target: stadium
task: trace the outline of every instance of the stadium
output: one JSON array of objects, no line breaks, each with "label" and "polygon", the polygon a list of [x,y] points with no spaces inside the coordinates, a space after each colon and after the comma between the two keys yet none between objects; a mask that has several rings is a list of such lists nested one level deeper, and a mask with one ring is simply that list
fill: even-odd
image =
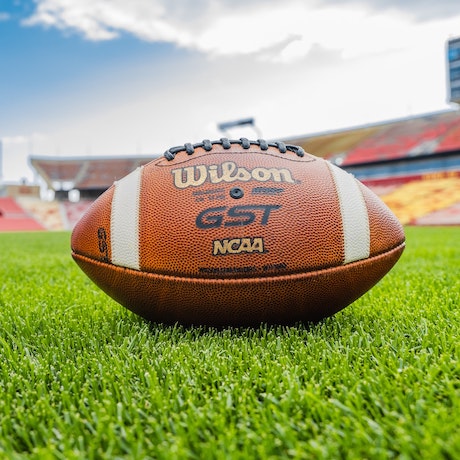
[{"label": "stadium", "polygon": [[[96,288],[78,269],[69,256],[69,233],[86,210],[112,183],[153,159],[145,156],[107,157],[70,157],[30,156],[30,163],[40,178],[40,184],[6,184],[0,190],[0,252],[1,256],[0,375],[0,457],[9,459],[186,458],[287,458],[454,459],[460,456],[460,351],[459,344],[460,257],[460,112],[456,109],[284,139],[347,170],[380,196],[405,226],[408,247],[400,262],[380,283],[344,311],[317,324],[301,324],[290,327],[228,328],[223,330],[201,327],[188,328],[147,323],[121,307]],[[449,88],[452,103],[460,103],[460,38],[449,41]],[[52,192],[53,200],[42,200],[43,188]]]},{"label": "stadium", "polygon": [[[342,130],[295,138],[283,139],[285,142],[302,146],[306,151],[329,160],[351,173],[383,199],[396,214],[403,224],[414,225],[460,225],[460,113],[454,110]],[[9,195],[0,197],[0,230],[7,231],[36,230],[70,230],[91,203],[116,180],[120,179],[136,168],[151,161],[153,157],[73,157],[69,158],[37,157],[31,156],[30,163],[57,199],[50,202],[40,200],[39,186],[9,186],[3,193]]]}]

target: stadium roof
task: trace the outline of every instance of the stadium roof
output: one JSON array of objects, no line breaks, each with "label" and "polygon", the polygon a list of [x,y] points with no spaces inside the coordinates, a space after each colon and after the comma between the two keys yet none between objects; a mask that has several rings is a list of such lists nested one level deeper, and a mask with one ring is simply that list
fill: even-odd
[{"label": "stadium roof", "polygon": [[[460,111],[451,110],[351,128],[283,139],[284,142],[300,145],[307,151],[317,156],[324,157],[338,164],[345,166],[367,163],[373,163],[391,160],[456,151],[460,151]],[[34,168],[52,189],[66,191],[73,189],[86,190],[105,190],[115,181],[125,176],[136,168],[149,162],[156,157],[139,156],[113,157],[106,156],[66,157],[31,156],[30,161]]]},{"label": "stadium roof", "polygon": [[287,142],[302,146],[305,150],[317,156],[324,157],[339,164],[348,165],[359,163],[369,163],[386,160],[460,150],[460,111],[453,110],[428,114],[345,129],[283,139]]},{"label": "stadium roof", "polygon": [[154,157],[140,156],[112,157],[108,156],[94,157],[70,157],[66,158],[60,157],[36,156],[30,156],[30,162],[33,167],[45,181],[49,187],[56,191],[77,189],[82,190],[98,190],[107,189],[114,181],[123,177],[138,167],[150,162]]}]

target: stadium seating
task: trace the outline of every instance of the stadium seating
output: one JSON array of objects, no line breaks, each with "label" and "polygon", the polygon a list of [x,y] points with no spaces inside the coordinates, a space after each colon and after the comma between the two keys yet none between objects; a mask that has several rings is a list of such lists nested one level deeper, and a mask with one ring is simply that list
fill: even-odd
[{"label": "stadium seating", "polygon": [[69,190],[73,188],[81,190],[90,190],[92,189],[103,190],[107,188],[115,181],[123,177],[138,167],[151,161],[152,157],[145,157],[109,158],[80,158],[68,159],[41,157],[31,157],[31,164],[39,173],[51,189],[60,190]]},{"label": "stadium seating", "polygon": [[366,183],[367,186],[376,194],[380,197],[391,193],[395,190],[401,187],[401,183],[399,183],[381,184],[377,185]]},{"label": "stadium seating", "polygon": [[419,225],[460,225],[460,202],[453,205],[443,209],[437,210],[431,213],[425,215],[415,220],[412,224]]},{"label": "stadium seating", "polygon": [[365,139],[371,136],[379,129],[375,127],[368,127],[366,128],[355,129],[344,131],[340,131],[334,132],[311,136],[304,139],[299,142],[295,140],[289,140],[289,143],[299,144],[303,147],[305,151],[309,152],[317,156],[332,159],[338,159],[359,144]]},{"label": "stadium seating", "polygon": [[308,152],[320,157],[326,158],[340,165],[347,166],[366,163],[370,163],[449,151],[460,150],[460,110],[450,110],[398,120],[374,124],[365,125],[360,127],[309,135],[302,137],[284,138],[284,142],[300,145]]},{"label": "stadium seating", "polygon": [[46,181],[50,188],[60,187],[60,184],[67,183],[73,183],[76,177],[78,177],[84,165],[81,161],[69,161],[58,159],[46,159],[42,161],[38,158],[31,158],[31,163],[40,175]]},{"label": "stadium seating", "polygon": [[457,150],[460,148],[460,123],[450,128],[447,132],[445,136],[441,139],[435,151],[439,152]]},{"label": "stadium seating", "polygon": [[45,228],[48,230],[61,230],[66,228],[63,221],[59,207],[59,204],[55,201],[42,201],[38,199],[28,198],[17,198],[18,203],[38,222]]},{"label": "stadium seating", "polygon": [[0,231],[23,231],[46,230],[71,230],[79,219],[92,203],[90,200],[82,200],[77,203],[52,201],[50,202],[28,197],[21,197],[16,199],[9,197],[5,198],[0,198]]},{"label": "stadium seating", "polygon": [[[456,112],[448,113],[442,115],[422,117],[382,125],[380,129],[360,143],[348,152],[342,164],[348,165],[401,158],[442,151],[438,147],[450,130],[459,128],[460,120]],[[455,143],[455,138],[451,137],[450,144]],[[460,147],[458,142],[456,148]]]},{"label": "stadium seating", "polygon": [[[418,179],[403,183],[393,182],[378,184],[366,183],[392,209],[403,224],[416,225],[460,225],[460,177],[446,177],[437,179]],[[92,204],[92,200],[82,200],[76,203],[67,201],[61,202],[45,202],[28,198],[21,198],[17,200],[10,198],[0,198],[0,231],[63,230],[71,230],[82,215]]]},{"label": "stadium seating", "polygon": [[31,231],[44,230],[44,227],[31,216],[11,197],[2,197],[0,200],[0,231]]},{"label": "stadium seating", "polygon": [[[405,224],[428,225],[460,225],[459,211],[460,195],[459,189],[460,111],[451,110],[394,121],[372,124],[355,128],[334,131],[283,140],[284,142],[301,145],[307,152],[326,158],[355,174],[375,191],[389,206]],[[129,156],[125,157],[31,157],[31,163],[49,187],[56,191],[56,202],[41,204],[31,201],[21,201],[22,206],[46,229],[71,229],[94,200],[115,181],[152,160],[152,156]],[[79,189],[82,200],[77,203],[67,201],[70,189]],[[440,173],[438,177],[421,179],[422,174]]]},{"label": "stadium seating", "polygon": [[86,211],[93,202],[89,200],[82,200],[76,203],[67,201],[60,203],[61,208],[65,219],[65,229],[72,229],[77,222],[80,218]]},{"label": "stadium seating", "polygon": [[432,215],[427,221],[431,221],[431,225],[442,225],[441,220],[437,221],[437,216],[445,220],[445,213],[449,208],[453,207],[453,212],[448,214],[450,215],[449,225],[460,225],[460,215],[456,214],[457,205],[460,203],[460,181],[459,177],[446,177],[437,179],[422,179],[411,181],[396,188],[390,193],[381,195],[382,200],[390,207],[403,224],[410,224],[414,225],[423,223],[421,218],[425,216]]},{"label": "stadium seating", "polygon": [[78,181],[77,185],[79,189],[89,189],[96,188],[102,184],[107,187],[114,182],[113,181],[126,175],[135,168],[131,160],[118,161],[115,165],[113,162],[100,160],[102,161],[93,161],[90,168],[87,169],[85,175]]}]

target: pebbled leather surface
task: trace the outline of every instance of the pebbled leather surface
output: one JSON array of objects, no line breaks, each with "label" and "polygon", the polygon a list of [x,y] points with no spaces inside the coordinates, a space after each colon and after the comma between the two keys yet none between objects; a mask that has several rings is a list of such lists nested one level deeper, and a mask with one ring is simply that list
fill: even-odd
[{"label": "pebbled leather surface", "polygon": [[[301,157],[291,152],[281,153],[275,146],[262,151],[256,144],[247,149],[232,144],[230,150],[214,145],[210,152],[198,146],[190,156],[181,150],[171,161],[161,157],[142,168],[140,187],[139,212],[138,239],[139,271],[112,264],[111,214],[115,185],[110,188],[93,204],[74,229],[71,240],[72,255],[85,273],[108,294],[127,308],[150,320],[171,323],[231,325],[255,324],[260,322],[281,323],[316,320],[333,314],[352,302],[369,289],[390,270],[404,249],[404,233],[401,224],[381,200],[363,185],[359,184],[369,219],[369,258],[344,265],[344,235],[339,201],[329,165],[323,160],[308,154]],[[118,245],[133,238],[129,230],[117,233]]]},{"label": "pebbled leather surface", "polygon": [[395,264],[404,250],[404,242],[396,248],[372,258],[333,268],[310,273],[267,278],[240,279],[236,280],[227,279],[215,280],[195,278],[183,278],[145,273],[113,266],[109,267],[105,264],[76,254],[71,255],[85,273],[104,291],[122,305],[147,320],[169,324],[179,323],[189,325],[234,326],[253,326],[261,323],[278,324],[292,324],[299,321],[318,321],[339,311],[358,298],[378,282]]}]

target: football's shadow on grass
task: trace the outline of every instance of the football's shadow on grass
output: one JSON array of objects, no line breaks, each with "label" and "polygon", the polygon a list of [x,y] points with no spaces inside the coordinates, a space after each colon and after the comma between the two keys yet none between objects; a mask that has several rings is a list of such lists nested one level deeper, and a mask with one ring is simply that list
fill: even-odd
[{"label": "football's shadow on grass", "polygon": [[317,322],[298,322],[286,325],[278,324],[261,323],[257,325],[243,326],[228,326],[194,325],[186,325],[178,323],[173,324],[157,323],[151,322],[138,317],[133,320],[141,324],[145,324],[152,333],[158,333],[159,329],[165,331],[173,332],[186,335],[199,337],[216,335],[241,337],[244,336],[253,336],[269,334],[285,335],[294,329],[298,331],[308,332],[315,330],[319,327],[323,327],[336,319],[327,318]]},{"label": "football's shadow on grass", "polygon": [[367,315],[357,304],[356,307],[351,306],[333,315],[314,322],[296,322],[292,324],[277,324],[263,323],[247,326],[214,326],[197,324],[193,325],[187,325],[179,323],[171,324],[149,321],[128,310],[122,309],[116,320],[122,322],[125,332],[119,332],[130,334],[129,326],[148,330],[153,335],[165,334],[171,337],[196,338],[196,339],[215,336],[219,337],[262,337],[266,335],[283,336],[294,334],[316,335],[333,338],[346,337],[359,330],[373,334],[377,330],[381,329],[387,323],[386,318],[373,315],[370,321]]}]

